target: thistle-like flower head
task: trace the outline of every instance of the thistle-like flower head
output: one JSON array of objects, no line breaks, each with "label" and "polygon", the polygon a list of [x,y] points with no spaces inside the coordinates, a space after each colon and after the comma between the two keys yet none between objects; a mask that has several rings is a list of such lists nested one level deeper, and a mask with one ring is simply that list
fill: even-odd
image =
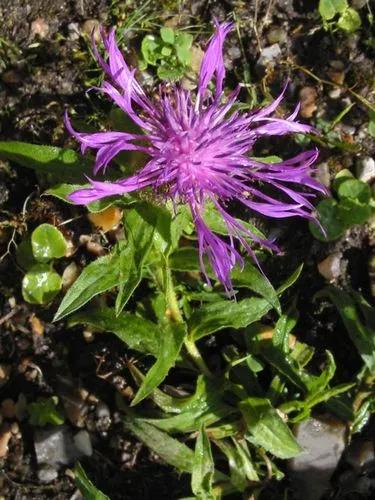
[{"label": "thistle-like flower head", "polygon": [[[271,105],[249,113],[242,113],[234,108],[239,88],[226,97],[223,91],[225,72],[223,57],[223,43],[232,27],[230,23],[216,23],[216,30],[209,43],[201,64],[197,90],[194,94],[175,83],[166,90],[161,89],[155,99],[148,98],[135,78],[135,71],[128,67],[116,43],[114,31],[101,35],[108,58],[104,60],[94,44],[95,56],[109,78],[99,89],[109,96],[144,132],[139,134],[112,131],[95,133],[81,133],[74,131],[67,116],[65,120],[68,130],[81,144],[82,153],[89,147],[97,151],[94,173],[105,170],[111,161],[121,150],[143,151],[150,160],[133,175],[115,182],[100,182],[91,180],[91,188],[75,191],[70,197],[76,204],[84,204],[112,195],[118,195],[150,187],[176,202],[188,204],[196,227],[202,272],[206,274],[203,256],[207,255],[213,270],[228,292],[232,292],[230,273],[235,264],[243,265],[243,259],[234,242],[239,241],[249,254],[255,258],[248,239],[274,250],[278,249],[272,242],[260,239],[229,214],[225,207],[232,200],[237,200],[253,211],[269,217],[278,218],[297,216],[314,220],[311,198],[318,192],[325,193],[325,187],[311,177],[312,167],[318,155],[318,150],[307,151],[289,160],[270,164],[252,159],[249,154],[259,137],[311,132],[312,128],[297,121],[298,106],[291,115],[284,119],[272,116],[283,98],[285,90]],[[203,220],[206,202],[211,202],[225,221],[229,236],[226,240],[213,233]],[[271,186],[273,195],[262,189],[265,185]],[[216,89],[212,92],[208,85],[214,80]]]}]

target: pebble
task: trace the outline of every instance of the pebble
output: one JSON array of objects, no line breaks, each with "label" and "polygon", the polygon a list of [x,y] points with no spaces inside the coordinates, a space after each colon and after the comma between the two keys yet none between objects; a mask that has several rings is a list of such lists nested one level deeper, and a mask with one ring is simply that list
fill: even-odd
[{"label": "pebble", "polygon": [[40,482],[46,484],[50,483],[55,480],[58,476],[58,471],[52,466],[48,464],[44,464],[40,466],[39,465],[38,474],[38,478]]},{"label": "pebble", "polygon": [[257,62],[257,64],[261,66],[265,66],[270,64],[274,64],[277,58],[278,59],[281,55],[281,50],[279,44],[276,43],[263,49],[259,58]]},{"label": "pebble", "polygon": [[375,160],[368,156],[366,156],[357,160],[356,167],[356,174],[359,180],[366,182],[372,182],[375,178]]},{"label": "pebble", "polygon": [[80,37],[80,35],[79,24],[75,22],[70,22],[67,27],[68,31],[68,36],[69,40],[73,41],[77,41]]},{"label": "pebble", "polygon": [[341,96],[342,90],[340,87],[337,87],[330,91],[329,92],[328,94],[331,99],[337,99]]},{"label": "pebble", "polygon": [[330,486],[330,478],[335,470],[343,452],[345,445],[345,436],[346,430],[344,425],[339,421],[332,419],[319,420],[311,417],[310,419],[298,425],[296,429],[296,439],[305,452],[290,461],[289,466],[293,486],[298,492],[298,498],[302,498],[305,500],[318,500]]},{"label": "pebble", "polygon": [[100,41],[100,23],[98,20],[94,19],[87,19],[82,25],[81,30],[82,34],[87,35],[85,36],[91,37],[93,33],[94,35],[94,39],[98,44]]},{"label": "pebble", "polygon": [[63,377],[59,376],[58,379],[59,383],[58,392],[64,407],[65,412],[70,422],[77,427],[82,428],[85,426],[85,422],[88,411],[88,406],[86,402],[86,398],[83,398],[79,389],[73,384],[75,384],[74,380],[67,377]]},{"label": "pebble", "polygon": [[98,228],[102,229],[103,232],[107,232],[111,230],[116,228],[120,223],[122,218],[123,212],[117,207],[111,206],[101,212],[97,213],[89,213],[88,218],[93,225]]},{"label": "pebble", "polygon": [[106,252],[104,248],[101,244],[98,243],[93,241],[89,241],[88,243],[87,241],[86,247],[88,251],[89,252],[98,257],[103,256],[107,253]]},{"label": "pebble", "polygon": [[321,275],[329,282],[333,282],[340,276],[341,272],[341,262],[342,256],[341,252],[334,252],[327,257],[322,261],[318,263],[318,270]]},{"label": "pebble", "polygon": [[38,464],[50,464],[51,466],[72,464],[82,453],[77,448],[74,442],[70,429],[65,425],[54,426],[52,429],[39,429],[35,431],[34,438],[34,444],[36,456]]},{"label": "pebble", "polygon": [[82,454],[86,456],[90,456],[93,454],[93,450],[91,441],[89,433],[85,430],[80,430],[74,437],[74,442],[76,447]]},{"label": "pebble", "polygon": [[284,43],[286,40],[287,36],[285,30],[284,30],[280,28],[272,28],[267,34],[267,39],[270,44]]},{"label": "pebble", "polygon": [[0,388],[4,385],[5,385],[9,378],[11,370],[11,366],[6,364],[1,363],[0,366]]},{"label": "pebble", "polygon": [[330,186],[331,181],[330,170],[329,166],[327,162],[323,162],[317,166],[316,172],[316,176],[319,181],[325,186],[329,188]]},{"label": "pebble", "polygon": [[110,418],[111,415],[110,412],[109,408],[104,402],[100,401],[97,405],[96,410],[96,414],[97,418],[101,419],[104,418]]},{"label": "pebble", "polygon": [[80,269],[78,265],[73,261],[64,269],[62,276],[62,287],[64,291],[68,290],[71,287],[78,277],[80,273]]},{"label": "pebble", "polygon": [[45,19],[41,17],[37,17],[34,21],[33,20],[30,26],[30,36],[32,39],[37,36],[41,39],[45,39],[48,36],[49,32],[49,26]]},{"label": "pebble", "polygon": [[8,448],[9,442],[12,436],[12,433],[8,425],[4,424],[0,430],[0,458],[5,458],[8,452]]},{"label": "pebble", "polygon": [[301,89],[299,93],[299,98],[301,105],[300,115],[305,118],[311,118],[314,113],[317,109],[316,98],[317,100],[317,92],[315,87],[310,86],[306,86]]},{"label": "pebble", "polygon": [[44,333],[44,326],[40,319],[36,316],[33,314],[29,320],[31,328],[33,335],[40,336],[42,336]]}]

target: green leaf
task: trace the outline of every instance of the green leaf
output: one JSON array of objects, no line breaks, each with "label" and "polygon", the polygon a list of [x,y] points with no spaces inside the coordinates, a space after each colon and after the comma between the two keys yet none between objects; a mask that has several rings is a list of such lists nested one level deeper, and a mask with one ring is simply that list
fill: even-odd
[{"label": "green leaf", "polygon": [[360,28],[361,24],[361,20],[360,16],[356,10],[352,8],[346,8],[340,16],[337,22],[337,26],[344,31],[348,33],[352,33],[356,31]]},{"label": "green leaf", "polygon": [[160,30],[160,34],[161,38],[164,42],[169,44],[173,44],[175,40],[175,35],[174,30],[170,27],[162,27]]},{"label": "green leaf", "polygon": [[84,268],[82,272],[78,278],[69,289],[63,299],[55,316],[54,321],[59,320],[75,311],[84,305],[97,295],[105,292],[117,286],[120,280],[120,272],[119,265],[120,257],[119,252],[114,251],[110,254],[97,259]]},{"label": "green leaf", "polygon": [[[198,430],[202,424],[207,426],[212,424],[234,412],[234,408],[224,403],[222,396],[222,388],[212,381],[208,380],[202,376],[199,376],[195,393],[189,397],[179,398],[174,398],[174,402],[178,408],[178,414],[170,417],[158,419],[144,419],[149,423],[167,432],[190,432]],[[159,396],[155,396],[154,401],[156,402]]]},{"label": "green leaf", "polygon": [[[281,306],[276,291],[266,277],[254,266],[247,261],[243,270],[237,267],[232,270],[231,275],[232,282],[234,287],[243,288],[249,288],[264,298],[281,314]],[[172,270],[185,271],[200,272],[199,257],[198,250],[193,247],[181,247],[171,254],[169,260],[169,264]],[[205,262],[206,267],[206,271],[210,278],[217,279],[212,270],[208,262]]]},{"label": "green leaf", "polygon": [[137,418],[129,418],[124,421],[125,428],[131,432],[141,441],[167,463],[171,465],[181,472],[185,472],[192,473],[194,465],[194,452],[184,444],[171,437],[166,433],[147,423]]},{"label": "green leaf", "polygon": [[303,263],[296,268],[296,269],[285,281],[284,283],[277,288],[277,291],[278,295],[283,295],[284,291],[291,287],[298,279],[303,269]]},{"label": "green leaf", "polygon": [[353,298],[345,291],[332,287],[326,287],[316,296],[321,297],[327,296],[333,303],[336,307],[352,341],[357,349],[364,362],[372,374],[375,373],[375,330],[369,326],[362,323]]},{"label": "green leaf", "polygon": [[138,286],[141,281],[143,272],[143,265],[151,248],[157,219],[157,214],[151,205],[141,204],[134,208],[125,212],[124,221],[124,226],[128,242],[126,249],[120,255],[119,267],[120,269],[120,284],[115,306],[116,310],[116,315],[119,315],[127,303],[134,291]]},{"label": "green leaf", "polygon": [[225,300],[221,300],[211,304],[204,305],[194,312],[190,318],[188,324],[188,329],[192,338],[197,340],[205,336],[225,328],[234,328],[236,329],[243,328],[256,321],[260,320],[272,307],[268,300],[262,299],[255,297],[251,297],[237,302]]},{"label": "green leaf", "polygon": [[362,181],[355,179],[345,179],[338,185],[337,192],[338,196],[342,199],[349,199],[358,201],[360,203],[366,204],[370,202],[371,198],[371,190],[370,186],[366,183]]},{"label": "green leaf", "polygon": [[116,316],[114,309],[107,307],[102,307],[80,312],[73,315],[69,320],[69,326],[73,326],[77,324],[85,324],[100,330],[113,333],[122,341],[128,345],[132,349],[145,353],[154,355],[156,357],[159,350],[159,344],[162,333],[156,324],[151,321],[142,318],[131,313],[123,312],[120,316]]},{"label": "green leaf", "polygon": [[35,259],[40,262],[45,263],[53,259],[63,258],[67,250],[67,244],[65,239],[61,232],[57,228],[50,224],[45,223],[37,227],[33,232],[31,238],[32,251]]},{"label": "green leaf", "polygon": [[177,47],[189,49],[191,48],[193,41],[193,37],[191,34],[183,32],[179,31],[181,32],[176,33],[175,47],[176,46]]},{"label": "green leaf", "polygon": [[146,35],[143,39],[141,45],[141,50],[143,58],[148,64],[152,65],[156,65],[158,60],[160,57],[159,49],[160,51],[160,45],[157,39],[152,35]]},{"label": "green leaf", "polygon": [[[70,194],[77,190],[86,188],[90,186],[89,184],[74,184],[60,183],[47,190],[44,194],[47,195],[53,196],[65,202],[70,204],[74,204],[69,198]],[[103,211],[113,205],[116,201],[117,196],[113,196],[111,197],[106,197],[106,198],[89,203],[86,207],[90,212],[97,213]]]},{"label": "green leaf", "polygon": [[192,53],[190,48],[189,47],[181,46],[177,46],[176,48],[176,52],[178,60],[179,60],[182,65],[186,66],[190,65],[192,57]]},{"label": "green leaf", "polygon": [[323,200],[318,204],[317,209],[320,222],[326,232],[325,236],[319,226],[313,222],[309,222],[309,227],[311,232],[315,238],[321,241],[332,241],[339,238],[344,233],[346,226],[343,220],[339,205],[333,198]]},{"label": "green leaf", "polygon": [[159,350],[156,362],[147,373],[139,389],[132,402],[132,406],[137,404],[151,394],[156,387],[163,382],[169,371],[174,365],[181,349],[184,338],[186,334],[186,325],[183,323],[174,323],[170,321],[166,321],[160,326],[161,332],[159,340]]},{"label": "green leaf", "polygon": [[347,0],[319,0],[319,12],[324,20],[329,20],[333,18],[336,14],[344,12],[348,5]]},{"label": "green leaf", "polygon": [[47,264],[34,264],[25,275],[22,281],[22,294],[25,301],[34,304],[46,304],[53,300],[53,299],[60,291],[62,284],[61,277]]},{"label": "green leaf", "polygon": [[84,500],[110,500],[108,497],[95,487],[86,474],[79,461],[75,466],[74,470],[75,482],[77,487],[81,493]]},{"label": "green leaf", "polygon": [[60,411],[58,410],[57,405],[58,401],[57,397],[52,397],[48,398],[40,398],[36,401],[28,404],[27,407],[27,411],[29,415],[29,424],[33,426],[38,426],[42,427],[48,425],[60,425],[64,423],[64,418]]},{"label": "green leaf", "polygon": [[342,200],[339,204],[340,217],[344,224],[348,227],[357,224],[363,224],[369,219],[372,214],[374,209],[370,204],[366,204],[360,203],[355,200],[348,198]]},{"label": "green leaf", "polygon": [[17,247],[16,254],[16,259],[19,266],[25,271],[29,270],[33,266],[37,263],[34,258],[31,243],[31,237],[27,236]]},{"label": "green leaf", "polygon": [[368,130],[369,134],[373,139],[375,136],[375,112],[371,111],[369,111],[369,119]]},{"label": "green leaf", "polygon": [[184,74],[184,68],[179,66],[180,65],[173,65],[165,63],[160,65],[159,65],[157,69],[157,73],[158,77],[162,80],[168,80],[175,81],[181,79]]},{"label": "green leaf", "polygon": [[83,157],[73,150],[49,146],[43,146],[20,142],[0,142],[0,159],[13,161],[22,166],[33,169],[39,173],[52,174],[54,178],[59,178],[64,182],[73,182],[81,180],[85,174],[89,174],[92,168],[92,160],[86,157]]},{"label": "green leaf", "polygon": [[246,441],[242,439],[237,438],[231,440],[234,442],[230,444],[229,440],[224,439],[218,440],[215,443],[218,447],[225,455],[227,457],[229,466],[231,483],[241,492],[245,491],[249,485],[249,481],[259,481],[259,477],[254,467],[251,456],[248,449]]},{"label": "green leaf", "polygon": [[239,403],[239,407],[246,423],[248,432],[246,438],[256,445],[262,447],[267,451],[279,458],[287,459],[294,457],[299,454],[302,450],[295,439],[291,431],[268,400],[263,398],[247,398]]},{"label": "green leaf", "polygon": [[191,483],[192,490],[198,499],[215,499],[212,488],[214,473],[214,465],[210,442],[202,425],[196,441],[194,456],[194,463],[192,472]]}]

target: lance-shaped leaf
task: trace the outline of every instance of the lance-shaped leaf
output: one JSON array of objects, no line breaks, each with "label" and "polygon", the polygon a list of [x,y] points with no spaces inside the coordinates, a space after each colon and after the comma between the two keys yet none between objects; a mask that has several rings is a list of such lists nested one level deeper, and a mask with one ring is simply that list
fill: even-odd
[{"label": "lance-shaped leaf", "polygon": [[269,400],[262,398],[247,398],[239,403],[239,407],[242,413],[245,422],[247,426],[247,433],[246,438],[255,445],[260,446],[277,457],[285,459],[294,457],[299,454],[302,450],[295,439],[290,429],[277,412],[272,406]]},{"label": "lance-shaped leaf", "polygon": [[85,472],[80,463],[77,463],[74,469],[74,476],[75,482],[77,487],[80,491],[84,500],[110,500],[109,497],[104,494],[98,489],[95,487]]},{"label": "lance-shaped leaf", "polygon": [[212,500],[215,498],[213,491],[214,465],[210,442],[202,425],[196,441],[194,456],[194,464],[192,472],[191,485],[193,493],[195,494],[197,498]]}]

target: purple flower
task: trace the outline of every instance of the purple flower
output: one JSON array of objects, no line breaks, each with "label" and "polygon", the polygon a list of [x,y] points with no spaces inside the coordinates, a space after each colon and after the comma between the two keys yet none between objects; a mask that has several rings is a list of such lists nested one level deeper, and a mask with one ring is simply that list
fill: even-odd
[{"label": "purple flower", "polygon": [[[102,31],[102,37],[108,60],[104,60],[94,44],[94,50],[98,61],[108,76],[109,81],[104,81],[100,90],[108,95],[144,132],[139,134],[110,131],[97,133],[81,133],[74,131],[67,116],[65,120],[67,129],[81,144],[82,153],[88,148],[97,150],[94,173],[105,170],[110,162],[121,150],[141,151],[149,155],[149,161],[133,175],[113,183],[90,180],[92,187],[76,191],[69,196],[76,204],[86,204],[104,197],[123,194],[150,187],[176,202],[189,204],[198,238],[201,269],[208,279],[203,259],[206,254],[213,269],[228,293],[232,292],[230,273],[235,264],[243,265],[243,258],[234,244],[238,241],[255,260],[249,239],[277,252],[277,247],[270,241],[260,239],[229,214],[224,207],[232,200],[236,200],[257,213],[274,218],[297,216],[314,220],[312,200],[316,192],[325,193],[325,188],[310,175],[318,153],[316,149],[302,153],[286,161],[270,164],[252,159],[249,154],[258,138],[266,136],[279,136],[291,133],[304,133],[313,131],[310,126],[299,123],[296,119],[299,107],[285,119],[272,116],[283,98],[285,91],[271,104],[257,111],[242,113],[234,109],[239,87],[228,96],[224,96],[223,87],[225,72],[223,57],[223,43],[233,24],[216,22],[216,30],[209,43],[201,64],[196,96],[177,85],[170,85],[167,92],[161,89],[155,99],[148,98],[134,77],[135,71],[128,67],[116,43],[114,29],[106,36]],[[204,221],[205,204],[211,201],[225,222],[230,237],[226,240],[213,233]],[[209,84],[215,79],[215,90],[211,91]]]}]

